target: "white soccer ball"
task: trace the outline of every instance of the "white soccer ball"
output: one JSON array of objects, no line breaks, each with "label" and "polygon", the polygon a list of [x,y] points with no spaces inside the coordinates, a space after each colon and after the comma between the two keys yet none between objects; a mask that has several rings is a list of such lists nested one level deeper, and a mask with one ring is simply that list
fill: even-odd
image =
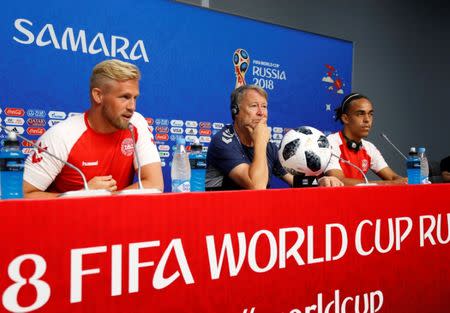
[{"label": "white soccer ball", "polygon": [[285,135],[282,140],[280,148],[278,152],[280,161],[283,167],[289,172],[294,175],[301,174],[305,174],[305,176],[317,176],[323,173],[331,158],[331,150],[330,145],[325,135],[320,131],[312,127],[307,126],[303,126],[298,128],[289,130]]}]

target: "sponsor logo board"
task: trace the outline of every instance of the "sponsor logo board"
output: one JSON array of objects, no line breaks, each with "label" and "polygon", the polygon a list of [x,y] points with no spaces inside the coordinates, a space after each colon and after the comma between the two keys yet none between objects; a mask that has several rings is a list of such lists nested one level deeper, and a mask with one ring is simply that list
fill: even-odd
[{"label": "sponsor logo board", "polygon": [[169,131],[169,127],[167,126],[156,126],[155,130],[156,130],[157,133],[168,133]]},{"label": "sponsor logo board", "polygon": [[23,118],[19,117],[7,117],[4,119],[4,123],[10,125],[15,125],[19,126],[24,125],[25,121]]},{"label": "sponsor logo board", "polygon": [[5,115],[10,116],[20,117],[25,115],[25,113],[24,109],[20,108],[5,108],[4,113]]},{"label": "sponsor logo board", "polygon": [[211,137],[209,136],[200,136],[199,139],[200,142],[203,143],[210,143],[211,141]]},{"label": "sponsor logo board", "polygon": [[48,123],[49,126],[53,126],[63,121],[61,120],[49,120]]},{"label": "sponsor logo board", "polygon": [[209,122],[203,122],[205,121],[199,123],[201,129],[202,128],[211,128],[211,123]]},{"label": "sponsor logo board", "polygon": [[183,134],[183,128],[179,127],[171,127],[170,132],[173,134]]},{"label": "sponsor logo board", "polygon": [[219,130],[223,128],[225,126],[223,125],[225,124],[216,122],[212,124],[213,128],[215,129],[219,129]]},{"label": "sponsor logo board", "polygon": [[168,145],[159,145],[158,148],[159,151],[168,151],[170,150],[170,146]]},{"label": "sponsor logo board", "polygon": [[171,127],[172,126],[180,127],[184,125],[184,122],[181,120],[171,120],[170,123]]},{"label": "sponsor logo board", "polygon": [[46,112],[45,110],[35,109],[28,109],[27,112],[27,116],[31,117],[42,118],[46,117]]},{"label": "sponsor logo board", "polygon": [[23,134],[25,131],[23,127],[19,126],[6,126],[6,130],[7,128],[10,132],[11,131],[15,132],[19,134]]},{"label": "sponsor logo board", "polygon": [[202,136],[210,136],[212,132],[211,129],[200,129],[199,134]]},{"label": "sponsor logo board", "polygon": [[191,135],[187,135],[185,138],[186,142],[194,142],[199,139],[197,138],[199,137]]},{"label": "sponsor logo board", "polygon": [[273,127],[273,132],[276,133],[283,133],[283,128],[279,127]]},{"label": "sponsor logo board", "polygon": [[155,120],[155,124],[157,125],[168,126],[169,124],[169,120],[167,119],[159,119],[159,118]]},{"label": "sponsor logo board", "polygon": [[186,134],[191,135],[197,135],[198,131],[196,128],[186,128],[185,131]]},{"label": "sponsor logo board", "polygon": [[27,124],[30,126],[41,126],[41,127],[46,125],[46,120],[42,118],[28,118],[27,120]]},{"label": "sponsor logo board", "polygon": [[169,135],[167,134],[156,134],[155,137],[156,140],[159,141],[167,141],[169,139]]},{"label": "sponsor logo board", "polygon": [[42,127],[28,127],[27,130],[27,134],[32,135],[37,135],[39,136],[45,133],[45,129]]},{"label": "sponsor logo board", "polygon": [[196,121],[186,121],[185,123],[186,127],[191,127],[193,128],[198,127],[198,122]]},{"label": "sponsor logo board", "polygon": [[49,111],[48,116],[52,119],[65,119],[67,115],[66,114],[65,112],[61,111]]}]

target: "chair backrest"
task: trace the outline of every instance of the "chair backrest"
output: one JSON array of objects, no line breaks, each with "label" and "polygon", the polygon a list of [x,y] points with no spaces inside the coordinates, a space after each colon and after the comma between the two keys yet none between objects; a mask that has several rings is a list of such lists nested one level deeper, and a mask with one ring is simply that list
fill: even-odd
[{"label": "chair backrest", "polygon": [[440,162],[438,161],[433,161],[429,160],[429,180],[433,183],[440,183],[443,181],[442,178],[440,170]]}]

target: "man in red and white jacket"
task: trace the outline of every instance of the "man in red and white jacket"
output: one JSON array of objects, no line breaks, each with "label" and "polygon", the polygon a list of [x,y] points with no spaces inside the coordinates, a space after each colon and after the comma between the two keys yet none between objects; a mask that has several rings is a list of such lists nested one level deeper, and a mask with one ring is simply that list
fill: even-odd
[{"label": "man in red and white jacket", "polygon": [[[133,188],[137,188],[137,184],[132,182],[137,165],[134,159],[134,153],[138,154],[141,165],[141,173],[142,183],[145,188],[155,188],[163,191],[163,179],[159,155],[146,121],[139,113],[135,112],[137,98],[139,94],[139,86],[140,72],[135,65],[117,60],[108,60],[95,65],[90,81],[90,94],[91,108],[83,114],[70,117],[66,120],[50,128],[37,142],[40,147],[56,155],[61,159],[74,165],[85,174],[90,189],[105,189],[111,191]],[[83,182],[81,176],[74,170],[49,155],[35,150],[27,159],[25,165],[23,189],[25,198],[44,198],[55,197],[62,192],[83,189]],[[131,123],[136,141],[135,149],[129,127]]]},{"label": "man in red and white jacket", "polygon": [[[336,120],[340,120],[343,125],[342,130],[327,137],[332,148],[334,154],[350,162],[358,167],[366,174],[370,168],[375,174],[383,180],[373,181],[378,184],[407,184],[407,179],[396,174],[387,164],[379,151],[373,144],[368,141],[363,139],[367,137],[372,126],[374,110],[372,104],[368,98],[361,94],[353,93],[344,98],[340,107],[336,109]],[[362,174],[355,168],[334,157],[332,157],[325,171],[327,175],[334,176],[340,179],[346,185],[354,185],[365,182]]]}]

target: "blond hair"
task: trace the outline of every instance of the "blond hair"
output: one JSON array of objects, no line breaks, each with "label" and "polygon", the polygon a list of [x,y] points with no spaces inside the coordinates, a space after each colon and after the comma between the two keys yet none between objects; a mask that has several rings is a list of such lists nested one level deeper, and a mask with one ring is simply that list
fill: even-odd
[{"label": "blond hair", "polygon": [[98,63],[94,68],[90,80],[90,89],[101,87],[111,80],[118,81],[135,80],[139,80],[141,76],[139,69],[133,64],[115,59],[111,59]]}]

